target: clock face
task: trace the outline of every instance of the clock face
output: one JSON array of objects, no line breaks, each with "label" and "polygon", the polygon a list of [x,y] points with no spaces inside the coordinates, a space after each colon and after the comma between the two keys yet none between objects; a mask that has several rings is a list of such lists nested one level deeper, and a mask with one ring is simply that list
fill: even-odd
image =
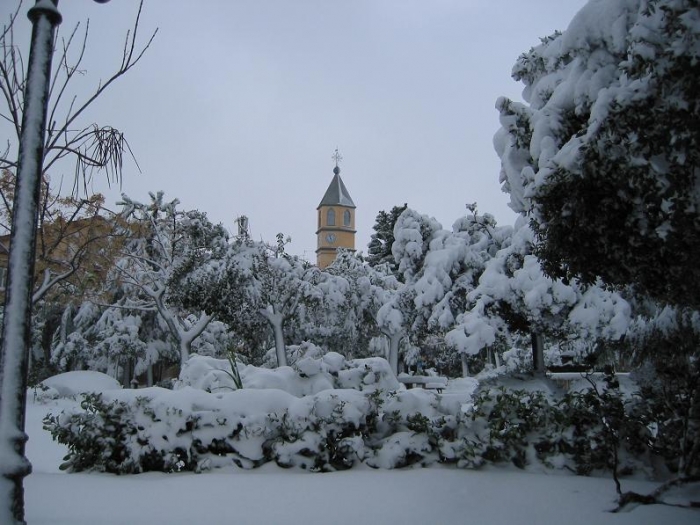
[{"label": "clock face", "polygon": [[336,235],[332,233],[330,233],[326,235],[326,241],[331,244],[335,243],[336,239]]}]

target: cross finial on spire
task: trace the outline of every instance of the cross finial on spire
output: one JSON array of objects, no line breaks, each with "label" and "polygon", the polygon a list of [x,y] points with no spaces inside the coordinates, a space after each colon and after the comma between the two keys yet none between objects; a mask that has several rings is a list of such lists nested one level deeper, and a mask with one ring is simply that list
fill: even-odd
[{"label": "cross finial on spire", "polygon": [[335,160],[336,166],[337,167],[338,167],[340,162],[342,162],[343,158],[341,154],[339,153],[339,149],[336,147],[335,151],[332,157],[333,160]]}]

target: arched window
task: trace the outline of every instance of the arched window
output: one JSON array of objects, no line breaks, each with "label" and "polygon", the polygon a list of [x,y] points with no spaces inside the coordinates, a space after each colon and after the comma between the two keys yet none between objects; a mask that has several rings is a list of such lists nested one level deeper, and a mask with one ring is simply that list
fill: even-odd
[{"label": "arched window", "polygon": [[351,214],[349,210],[345,210],[344,214],[344,218],[343,220],[344,226],[349,227],[351,226]]},{"label": "arched window", "polygon": [[332,208],[328,210],[327,215],[327,225],[330,226],[335,226],[335,212]]}]

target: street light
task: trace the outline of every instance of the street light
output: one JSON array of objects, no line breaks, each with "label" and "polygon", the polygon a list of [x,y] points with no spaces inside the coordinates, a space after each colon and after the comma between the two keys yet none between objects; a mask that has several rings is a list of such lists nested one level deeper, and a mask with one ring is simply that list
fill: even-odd
[{"label": "street light", "polygon": [[[13,203],[11,232],[0,359],[0,524],[25,524],[23,480],[31,471],[31,465],[25,455],[27,436],[24,431],[25,421],[28,357],[30,345],[30,327],[39,199],[52,59],[55,30],[62,18],[57,8],[58,0],[38,0],[28,12],[28,17],[33,25],[24,97],[24,107],[18,157],[15,193]],[[94,0],[100,4],[109,0]]]}]

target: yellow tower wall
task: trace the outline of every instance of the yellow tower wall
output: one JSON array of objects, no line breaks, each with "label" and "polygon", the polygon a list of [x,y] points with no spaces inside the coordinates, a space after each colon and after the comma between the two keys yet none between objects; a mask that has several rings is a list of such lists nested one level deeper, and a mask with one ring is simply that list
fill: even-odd
[{"label": "yellow tower wall", "polygon": [[[338,247],[355,251],[355,209],[345,206],[335,205],[333,206],[320,206],[318,209],[317,252],[317,265],[322,269],[326,267],[334,261]],[[328,217],[328,212],[331,208],[335,213],[335,225],[329,225],[327,221]],[[344,215],[347,210],[350,214],[350,222],[348,226],[344,226]],[[333,242],[328,238],[329,234],[334,236]]]}]

